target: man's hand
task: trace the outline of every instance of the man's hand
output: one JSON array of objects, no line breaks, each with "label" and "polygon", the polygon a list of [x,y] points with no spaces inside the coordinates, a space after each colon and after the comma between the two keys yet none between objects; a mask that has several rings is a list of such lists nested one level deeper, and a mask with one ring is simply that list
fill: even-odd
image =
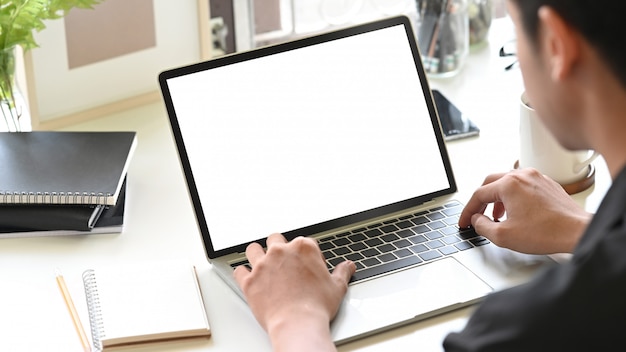
[{"label": "man's hand", "polygon": [[[481,187],[477,189],[467,204],[460,217],[458,225],[462,228],[473,226],[478,234],[486,237],[499,246],[530,254],[568,253],[573,251],[590,220],[591,215],[578,206],[559,184],[535,170],[528,168],[488,176]],[[493,204],[492,219],[483,214],[489,204]],[[506,215],[506,220],[501,219]]]},{"label": "man's hand", "polygon": [[330,335],[329,324],[336,314],[347,291],[347,285],[355,270],[355,264],[349,261],[344,262],[337,266],[331,275],[328,270],[318,245],[314,239],[299,237],[288,243],[281,234],[273,234],[267,238],[267,252],[257,243],[250,244],[245,252],[253,270],[241,266],[235,269],[234,275],[243,292],[252,311],[263,328],[268,332],[275,351],[329,351],[336,350]]}]

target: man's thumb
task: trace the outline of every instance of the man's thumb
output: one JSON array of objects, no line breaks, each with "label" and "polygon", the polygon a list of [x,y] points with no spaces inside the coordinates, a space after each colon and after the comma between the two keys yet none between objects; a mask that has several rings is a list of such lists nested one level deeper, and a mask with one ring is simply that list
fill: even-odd
[{"label": "man's thumb", "polygon": [[346,260],[337,265],[333,271],[332,275],[340,279],[343,283],[347,284],[352,276],[356,270],[355,264],[351,260]]}]

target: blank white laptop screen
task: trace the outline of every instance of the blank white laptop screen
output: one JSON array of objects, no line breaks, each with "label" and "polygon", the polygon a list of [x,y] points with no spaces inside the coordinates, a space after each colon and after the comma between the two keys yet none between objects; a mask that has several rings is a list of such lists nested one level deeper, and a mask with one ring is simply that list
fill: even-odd
[{"label": "blank white laptop screen", "polygon": [[450,187],[411,49],[403,25],[391,27],[167,79],[167,83],[213,246],[217,251],[263,238],[272,233],[289,231],[402,201]]}]

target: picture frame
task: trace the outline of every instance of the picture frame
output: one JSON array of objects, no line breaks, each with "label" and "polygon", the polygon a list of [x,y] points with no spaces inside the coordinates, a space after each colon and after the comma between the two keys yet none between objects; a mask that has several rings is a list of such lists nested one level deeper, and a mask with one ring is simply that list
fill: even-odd
[{"label": "picture frame", "polygon": [[[118,46],[117,40],[126,40],[126,35],[118,35],[111,44],[106,36],[104,41],[84,37],[82,44],[97,44],[95,48],[105,56],[100,59],[85,59],[92,50],[71,42],[72,27],[78,36],[86,28],[92,28],[94,22],[73,27],[67,19],[75,9],[64,18],[47,22],[45,29],[37,33],[35,37],[39,47],[24,53],[24,78],[26,89],[21,88],[27,101],[33,130],[45,130],[54,129],[158,101],[161,97],[158,85],[158,74],[164,70],[210,59],[212,46],[209,22],[209,0],[132,0],[137,12],[126,22],[133,28],[126,33],[136,34],[135,27],[146,29],[148,34],[142,35],[125,51],[108,50]],[[118,19],[120,13],[127,12],[131,3],[126,0],[107,0],[92,9],[79,11],[94,11],[89,15],[98,15],[99,6],[118,6],[114,17]],[[80,63],[72,68],[72,62]]]}]

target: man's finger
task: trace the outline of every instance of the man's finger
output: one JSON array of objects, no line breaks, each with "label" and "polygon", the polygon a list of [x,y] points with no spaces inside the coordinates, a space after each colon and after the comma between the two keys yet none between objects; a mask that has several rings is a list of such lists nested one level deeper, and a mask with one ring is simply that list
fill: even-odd
[{"label": "man's finger", "polygon": [[335,279],[339,280],[341,284],[346,285],[348,284],[352,276],[356,272],[356,267],[354,263],[350,260],[346,260],[337,265],[333,271],[332,275]]},{"label": "man's finger", "polygon": [[486,177],[483,182],[483,185],[486,185],[492,183],[505,176],[508,173],[497,173],[495,174],[491,174]]},{"label": "man's finger", "polygon": [[246,266],[242,265],[236,267],[233,273],[234,277],[240,288],[241,288],[243,283],[247,277],[251,274],[249,270]]},{"label": "man's finger", "polygon": [[268,248],[272,245],[276,243],[286,243],[287,241],[283,235],[278,233],[274,233],[267,237],[266,243]]},{"label": "man's finger", "polygon": [[483,214],[489,204],[495,203],[501,201],[500,194],[500,183],[497,182],[484,185],[477,189],[466,204],[460,215],[458,223],[459,227],[464,228],[468,227],[471,223],[471,218],[476,214]]},{"label": "man's finger", "polygon": [[251,243],[246,249],[246,256],[251,265],[254,266],[257,261],[265,255],[265,252],[263,248],[257,243]]},{"label": "man's finger", "polygon": [[498,226],[499,224],[494,222],[488,217],[481,214],[474,214],[471,219],[472,225],[476,233],[482,236],[489,238],[493,238],[494,230],[494,226]]}]

